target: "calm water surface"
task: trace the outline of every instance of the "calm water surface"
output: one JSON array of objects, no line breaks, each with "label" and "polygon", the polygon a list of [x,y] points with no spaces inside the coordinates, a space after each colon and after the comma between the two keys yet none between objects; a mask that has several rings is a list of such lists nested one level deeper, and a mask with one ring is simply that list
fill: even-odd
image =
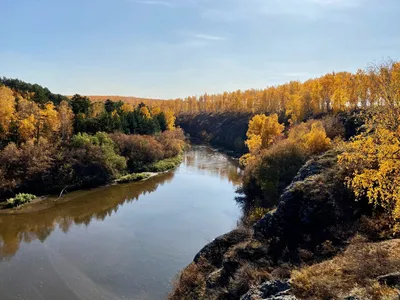
[{"label": "calm water surface", "polygon": [[235,227],[241,213],[234,200],[236,187],[240,182],[237,164],[224,155],[205,147],[197,147],[187,153],[181,166],[175,171],[152,178],[145,182],[114,186],[72,193],[57,201],[50,200],[30,205],[13,215],[0,214],[0,299],[47,299],[51,300],[74,299],[164,299],[171,288],[170,283],[179,270],[186,266],[206,243]]}]

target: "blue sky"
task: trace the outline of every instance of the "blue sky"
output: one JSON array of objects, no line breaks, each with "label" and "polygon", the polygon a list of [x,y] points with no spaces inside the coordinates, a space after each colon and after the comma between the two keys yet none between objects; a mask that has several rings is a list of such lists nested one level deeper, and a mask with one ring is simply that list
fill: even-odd
[{"label": "blue sky", "polygon": [[345,70],[352,71],[384,58],[400,59],[400,0],[68,0],[0,0],[0,76],[13,77],[47,86],[54,92],[66,94],[115,95],[168,98],[253,88],[260,88],[292,80],[303,80],[329,72]]}]

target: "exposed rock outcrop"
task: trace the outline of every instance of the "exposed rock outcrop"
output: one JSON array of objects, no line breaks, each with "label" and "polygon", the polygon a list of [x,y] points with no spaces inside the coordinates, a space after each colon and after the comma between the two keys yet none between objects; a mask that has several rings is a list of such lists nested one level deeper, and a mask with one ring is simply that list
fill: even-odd
[{"label": "exposed rock outcrop", "polygon": [[281,281],[278,280],[274,281],[268,281],[256,287],[252,288],[244,295],[239,299],[242,300],[296,300],[297,298],[291,293],[290,289],[290,285],[288,281]]},{"label": "exposed rock outcrop", "polygon": [[291,292],[287,281],[281,281],[290,277],[290,271],[306,261],[311,264],[334,255],[346,247],[349,239],[356,231],[355,222],[362,214],[363,209],[354,201],[344,185],[344,175],[337,165],[337,152],[330,151],[307,162],[281,196],[277,209],[272,213],[268,214],[255,225],[252,232],[241,230],[235,230],[214,240],[197,254],[191,266],[181,274],[181,282],[188,282],[192,284],[191,278],[198,278],[193,286],[185,289],[180,287],[171,295],[171,299],[271,299],[292,300],[297,299]]}]

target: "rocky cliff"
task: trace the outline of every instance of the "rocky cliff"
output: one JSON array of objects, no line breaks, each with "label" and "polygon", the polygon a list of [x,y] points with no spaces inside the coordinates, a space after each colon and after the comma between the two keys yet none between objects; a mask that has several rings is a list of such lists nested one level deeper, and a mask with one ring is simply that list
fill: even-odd
[{"label": "rocky cliff", "polygon": [[[331,259],[348,248],[351,240],[357,232],[361,231],[361,222],[362,216],[369,213],[368,208],[360,206],[352,197],[343,184],[344,174],[339,168],[336,161],[337,153],[331,151],[309,161],[303,166],[293,181],[282,194],[277,209],[263,218],[250,229],[240,228],[218,238],[206,246],[197,254],[192,263],[181,274],[170,299],[284,299],[289,300],[296,299],[296,295],[302,295],[299,282],[293,290],[290,281],[294,270],[309,265],[317,264],[325,260]],[[387,268],[378,275],[385,275],[385,270],[394,270]],[[309,299],[319,299],[311,294]]]}]

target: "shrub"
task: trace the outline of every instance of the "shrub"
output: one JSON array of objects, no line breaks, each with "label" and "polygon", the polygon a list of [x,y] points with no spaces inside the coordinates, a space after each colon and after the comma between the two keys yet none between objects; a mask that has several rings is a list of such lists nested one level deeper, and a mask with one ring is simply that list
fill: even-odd
[{"label": "shrub", "polygon": [[136,174],[131,174],[123,176],[119,178],[114,182],[122,184],[124,183],[135,182],[144,180],[149,178],[151,175],[147,173],[138,173]]},{"label": "shrub", "polygon": [[331,148],[331,140],[327,136],[322,122],[318,121],[310,121],[308,122],[297,125],[290,129],[288,138],[294,142],[299,144],[304,148],[304,152],[308,155],[314,155],[319,154],[328,150]]},{"label": "shrub", "polygon": [[174,157],[182,153],[184,150],[186,146],[185,138],[183,130],[179,128],[176,129],[172,131],[165,131],[157,136],[156,138],[158,142],[162,145],[163,149],[163,154],[164,158],[169,158]]},{"label": "shrub", "polygon": [[251,203],[256,206],[267,208],[273,207],[276,204],[280,194],[286,186],[290,184],[294,177],[305,161],[306,157],[299,145],[289,140],[284,140],[261,153],[259,157],[255,157],[246,167],[243,180],[243,191],[248,199],[244,200]]},{"label": "shrub", "polygon": [[246,223],[251,225],[255,223],[261,219],[269,212],[270,212],[270,209],[268,209],[260,207],[254,207],[256,208],[252,208],[247,215],[245,221]]},{"label": "shrub", "polygon": [[35,195],[29,194],[22,193],[18,194],[13,198],[8,199],[7,202],[8,207],[17,207],[19,206],[30,202],[37,198]]},{"label": "shrub", "polygon": [[118,134],[114,134],[110,136],[118,146],[121,154],[127,158],[127,165],[130,172],[142,171],[146,165],[148,165],[160,160],[163,159],[164,155],[162,146],[154,137],[150,136],[132,135]]},{"label": "shrub", "polygon": [[117,147],[111,138],[105,133],[100,132],[93,136],[84,133],[80,133],[72,137],[69,151],[65,151],[65,161],[72,166],[73,172],[74,173],[71,179],[73,185],[82,186],[103,184],[112,179],[118,177],[126,171],[126,159],[116,153]]},{"label": "shrub", "polygon": [[163,160],[157,162],[147,167],[147,170],[151,172],[165,172],[173,169],[180,165],[180,164],[182,161],[182,156],[178,156],[176,157],[170,158]]},{"label": "shrub", "polygon": [[37,192],[41,187],[45,186],[46,180],[49,176],[54,165],[54,161],[58,153],[58,145],[55,143],[51,143],[41,137],[38,142],[31,140],[23,144],[19,147],[13,143],[8,144],[0,153],[0,172],[2,179],[0,183],[0,194],[10,192],[16,189],[22,189]]}]

